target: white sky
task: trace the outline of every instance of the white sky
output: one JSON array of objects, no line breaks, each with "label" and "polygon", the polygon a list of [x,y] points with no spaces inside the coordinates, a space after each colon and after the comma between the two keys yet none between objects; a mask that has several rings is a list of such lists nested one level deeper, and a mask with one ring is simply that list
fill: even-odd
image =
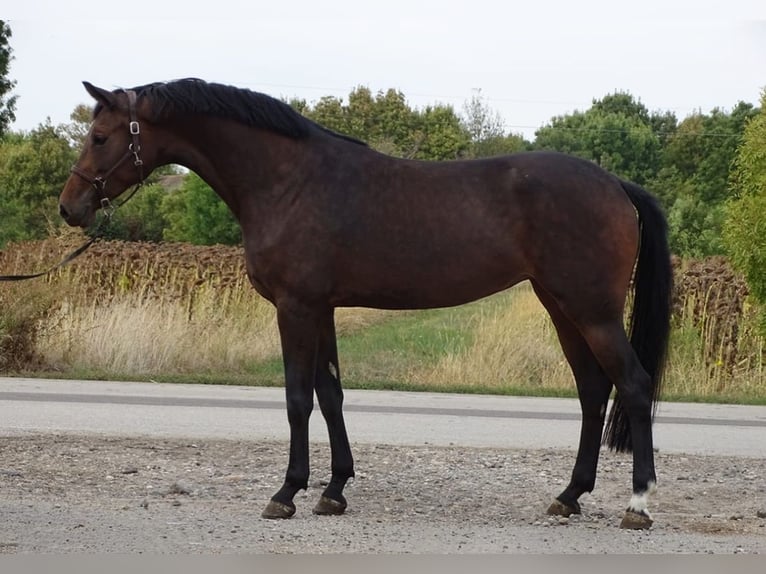
[{"label": "white sky", "polygon": [[453,105],[458,113],[478,88],[491,107],[501,113],[509,130],[530,136],[553,116],[588,108],[592,101],[616,90],[629,91],[651,110],[672,110],[681,119],[695,110],[730,109],[740,100],[757,104],[766,82],[766,2],[753,0],[546,0],[471,0],[379,0],[373,3],[360,0],[219,0],[204,3],[205,11],[189,0],[130,0],[120,1],[4,0],[0,17],[11,24],[13,59],[9,76],[17,81],[15,92],[18,96],[16,130],[31,130],[50,116],[54,124],[66,122],[77,103],[91,103],[80,82],[84,79],[105,88],[125,87],[192,76],[244,87],[276,96],[301,97],[312,103],[324,95],[344,97],[356,86],[367,85],[373,92],[394,88],[403,91],[410,105],[420,107],[439,102]]}]

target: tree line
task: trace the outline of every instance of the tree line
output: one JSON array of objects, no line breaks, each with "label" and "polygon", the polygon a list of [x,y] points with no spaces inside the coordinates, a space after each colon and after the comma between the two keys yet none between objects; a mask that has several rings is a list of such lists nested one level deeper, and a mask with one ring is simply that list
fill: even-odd
[{"label": "tree line", "polygon": [[[435,161],[476,158],[528,150],[557,150],[592,160],[615,174],[646,187],[659,197],[669,219],[671,250],[684,258],[726,254],[742,260],[742,266],[766,268],[766,247],[756,263],[755,239],[744,242],[740,237],[759,233],[766,217],[766,163],[766,123],[763,99],[758,107],[740,101],[729,110],[698,111],[680,120],[671,111],[651,111],[631,93],[615,92],[594,100],[589,108],[554,117],[537,130],[533,141],[508,131],[502,118],[478,92],[457,111],[451,106],[438,103],[418,109],[409,105],[402,91],[391,89],[374,93],[362,85],[352,90],[347,97],[326,96],[313,103],[298,98],[288,101],[293,108],[327,128],[368,142],[375,149],[398,157]],[[59,223],[55,204],[90,123],[90,108],[78,105],[67,124],[54,126],[48,119],[29,132],[9,131],[15,110],[14,82],[7,78],[11,56],[9,27],[0,20],[0,204],[3,216],[0,225],[0,249],[7,242],[44,237]],[[183,182],[169,190],[166,175],[182,173],[171,167],[155,172],[145,188],[116,214],[110,233],[113,238],[152,241],[171,240],[207,244],[240,242],[239,228],[221,201],[197,175],[190,173],[172,178]]]},{"label": "tree line", "polygon": [[[534,141],[506,131],[501,118],[479,94],[464,104],[461,114],[449,105],[438,104],[421,109],[412,108],[401,91],[390,90],[373,94],[367,87],[357,87],[345,99],[329,95],[312,104],[300,99],[288,102],[298,111],[328,128],[366,141],[375,149],[395,156],[423,160],[443,160],[475,158],[527,150],[556,150],[588,158],[616,174],[644,186],[658,196],[669,218],[671,250],[680,256],[699,257],[725,253],[723,230],[727,203],[738,196],[742,177],[738,175],[738,151],[744,143],[746,128],[763,110],[741,101],[730,111],[697,112],[680,121],[670,112],[651,112],[631,94],[618,92],[594,100],[590,108],[555,117],[536,131]],[[55,204],[90,122],[90,109],[82,104],[72,112],[71,123],[55,126],[48,120],[29,132],[12,132],[0,126],[0,203],[3,207],[0,243],[43,237],[58,223]],[[117,213],[111,233],[114,238],[151,241],[172,240],[206,244],[239,242],[238,227],[215,194],[193,172],[185,176],[182,185],[169,191],[162,183],[173,167],[156,172],[143,190]]]}]

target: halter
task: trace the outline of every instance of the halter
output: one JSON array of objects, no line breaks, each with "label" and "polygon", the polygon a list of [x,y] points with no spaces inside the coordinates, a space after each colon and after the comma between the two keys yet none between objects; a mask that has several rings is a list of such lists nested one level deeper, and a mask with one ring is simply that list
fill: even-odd
[{"label": "halter", "polygon": [[108,178],[126,161],[132,157],[139,174],[139,181],[129,195],[122,203],[126,202],[140,188],[144,181],[143,164],[139,154],[141,148],[139,139],[140,133],[140,126],[137,118],[136,107],[136,93],[132,90],[123,90],[128,97],[130,122],[129,129],[132,141],[128,146],[127,152],[108,170],[102,175],[92,175],[75,165],[69,170],[90,184],[93,188],[104,212],[110,215],[114,208],[105,193],[105,188]]}]

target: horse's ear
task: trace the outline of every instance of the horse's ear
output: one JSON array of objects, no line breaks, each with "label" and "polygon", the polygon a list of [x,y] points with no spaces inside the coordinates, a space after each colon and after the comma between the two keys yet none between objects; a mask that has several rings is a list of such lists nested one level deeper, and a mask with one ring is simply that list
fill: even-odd
[{"label": "horse's ear", "polygon": [[83,84],[88,93],[97,101],[109,109],[113,109],[117,107],[117,100],[115,96],[112,92],[97,87],[87,81],[83,81]]}]

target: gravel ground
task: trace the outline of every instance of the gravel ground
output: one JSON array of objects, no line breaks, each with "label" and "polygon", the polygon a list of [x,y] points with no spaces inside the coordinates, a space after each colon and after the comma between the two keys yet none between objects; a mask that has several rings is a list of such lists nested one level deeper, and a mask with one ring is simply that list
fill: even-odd
[{"label": "gravel ground", "polygon": [[574,459],[574,452],[453,447],[354,446],[358,477],[345,489],[350,506],[343,517],[316,517],[310,512],[329,476],[328,448],[324,443],[312,447],[312,476],[309,490],[296,496],[297,516],[284,522],[260,519],[261,509],[281,483],[287,459],[286,442],[199,441],[67,435],[24,435],[0,438],[0,553],[348,553],[766,553],[766,459],[657,454],[660,489],[651,502],[655,523],[649,531],[624,531],[617,528],[629,498],[631,459],[604,451],[595,492],[582,498],[583,515],[566,520],[545,516],[548,503],[566,484]]}]

